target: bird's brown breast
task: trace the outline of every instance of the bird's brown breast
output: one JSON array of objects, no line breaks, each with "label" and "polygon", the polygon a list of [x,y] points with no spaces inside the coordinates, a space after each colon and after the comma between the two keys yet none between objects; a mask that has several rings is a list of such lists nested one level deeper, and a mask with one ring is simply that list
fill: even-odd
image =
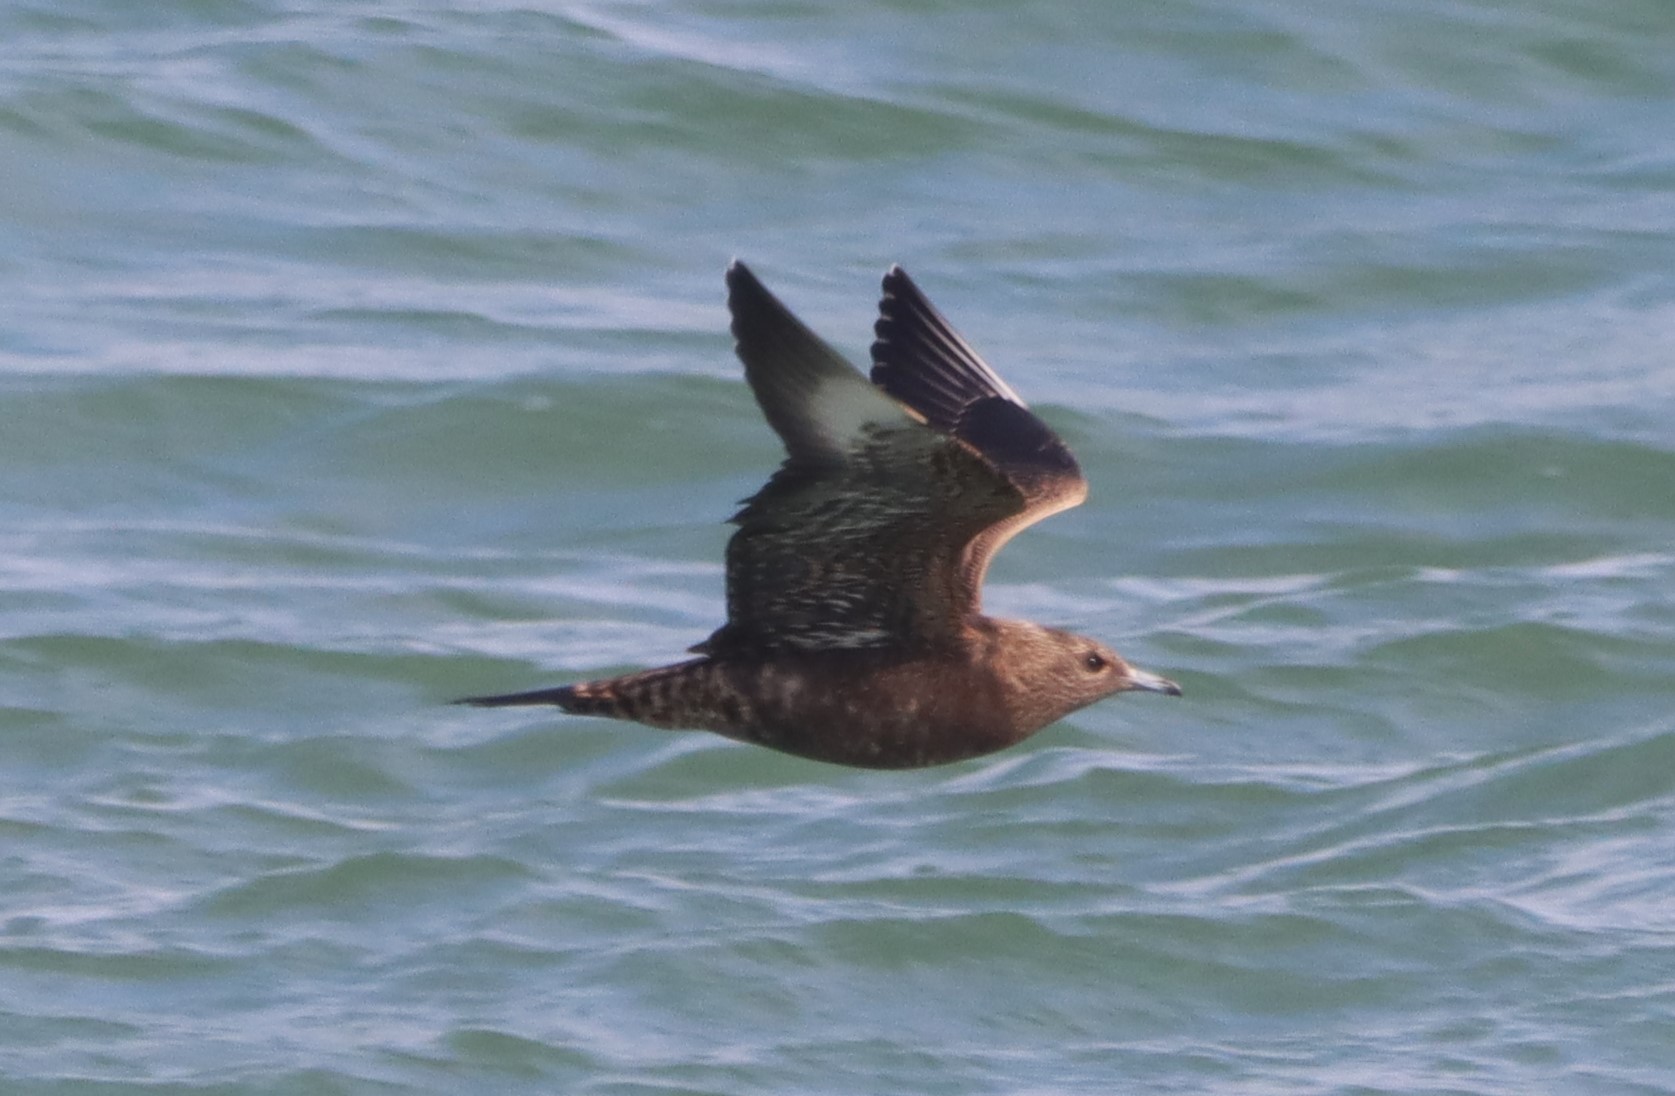
[{"label": "bird's brown breast", "polygon": [[693,665],[694,689],[678,723],[817,760],[870,768],[909,768],[940,764],[986,754],[1013,744],[1039,728],[1017,726],[999,679],[985,666],[958,653],[892,660],[873,652],[834,651],[748,659],[706,661]]}]

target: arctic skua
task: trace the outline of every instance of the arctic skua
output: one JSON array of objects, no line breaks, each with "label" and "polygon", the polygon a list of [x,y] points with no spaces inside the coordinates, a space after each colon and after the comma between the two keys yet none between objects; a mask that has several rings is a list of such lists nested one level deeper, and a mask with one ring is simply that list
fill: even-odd
[{"label": "arctic skua", "polygon": [[602,680],[458,702],[484,707],[553,705],[572,713],[630,720],[662,728],[703,730],[820,761],[869,768],[911,768],[959,761],[1010,747],[1065,715],[1112,694],[1136,690],[1180,696],[1175,682],[1136,668],[1099,641],[1035,623],[989,617],[981,612],[981,589],[992,555],[1024,527],[1084,501],[1087,483],[1068,448],[951,326],[898,265],[885,274],[870,381],[796,318],[741,262],[726,271],[733,333],[748,383],[789,456],[732,520],[738,527],[726,550],[727,622],[677,664]]}]

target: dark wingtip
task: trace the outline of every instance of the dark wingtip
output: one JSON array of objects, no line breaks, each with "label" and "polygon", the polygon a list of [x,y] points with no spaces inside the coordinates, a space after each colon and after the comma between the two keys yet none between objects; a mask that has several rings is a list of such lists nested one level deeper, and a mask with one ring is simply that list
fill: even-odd
[{"label": "dark wingtip", "polygon": [[874,323],[875,338],[881,341],[887,341],[890,329],[893,325],[892,310],[888,305],[892,301],[924,295],[900,264],[892,263],[883,276],[881,282],[880,316]]},{"label": "dark wingtip", "polygon": [[745,339],[745,332],[740,327],[761,311],[787,311],[746,264],[735,258],[728,265],[725,276],[725,283],[728,290],[728,306],[732,316],[731,330],[737,340]]},{"label": "dark wingtip", "polygon": [[1024,402],[953,327],[898,263],[886,271],[871,351],[871,380],[894,398],[914,409],[935,428],[944,432],[953,431],[968,407],[985,397],[996,397],[1024,408]]}]

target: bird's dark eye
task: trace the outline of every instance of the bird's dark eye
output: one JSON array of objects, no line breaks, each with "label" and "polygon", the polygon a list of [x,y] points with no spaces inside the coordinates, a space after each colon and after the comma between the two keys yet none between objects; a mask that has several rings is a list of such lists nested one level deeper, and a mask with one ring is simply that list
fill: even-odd
[{"label": "bird's dark eye", "polygon": [[1105,669],[1108,664],[1107,660],[1100,654],[1096,652],[1090,652],[1084,656],[1083,661],[1085,668],[1091,672],[1097,672]]}]

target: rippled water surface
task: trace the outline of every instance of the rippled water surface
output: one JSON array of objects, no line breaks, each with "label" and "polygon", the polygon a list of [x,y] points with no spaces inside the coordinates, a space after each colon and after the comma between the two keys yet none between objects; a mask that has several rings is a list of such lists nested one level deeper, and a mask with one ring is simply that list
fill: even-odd
[{"label": "rippled water surface", "polygon": [[[0,1081],[5,1093],[1057,1094],[1062,1093],[1665,1093],[1675,1085],[1675,8],[1660,0],[1055,3],[551,3],[25,0],[0,6]],[[879,273],[898,260],[1076,450],[1094,486],[1089,502],[1014,541],[991,573],[989,607],[1094,633],[1186,686],[1183,701],[1128,697],[1081,712],[1007,754],[918,773],[856,773],[696,736],[550,714],[457,710],[442,701],[660,663],[720,623],[722,520],[779,459],[731,356],[720,273],[736,254],[849,354],[866,352]]]}]

